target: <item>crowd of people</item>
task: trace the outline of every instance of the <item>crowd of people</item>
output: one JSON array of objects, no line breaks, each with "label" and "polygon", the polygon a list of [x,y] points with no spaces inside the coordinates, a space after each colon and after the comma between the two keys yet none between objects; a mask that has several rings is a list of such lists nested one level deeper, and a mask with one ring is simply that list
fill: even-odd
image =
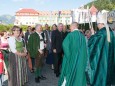
[{"label": "crowd of people", "polygon": [[99,31],[95,32],[93,29],[84,31],[85,30],[79,30],[79,25],[76,21],[71,24],[69,29],[61,23],[57,25],[54,23],[50,29],[48,25],[49,24],[45,24],[45,28],[40,24],[38,24],[34,27],[28,26],[27,30],[28,31],[24,34],[22,29],[18,26],[13,26],[11,30],[12,30],[12,34],[7,33],[7,31],[5,31],[1,32],[0,37],[0,80],[3,74],[9,75],[8,76],[8,86],[24,86],[27,82],[28,84],[28,67],[30,71],[30,72],[35,74],[35,83],[40,83],[41,80],[45,80],[49,77],[44,76],[43,72],[43,68],[45,64],[49,64],[50,65],[52,70],[54,70],[54,74],[59,78],[58,86],[85,86],[88,84],[92,86],[108,86],[115,85],[115,33],[115,29],[111,30],[113,29],[108,28],[103,17],[104,16],[100,16],[102,17],[97,19],[97,26],[99,30]]}]

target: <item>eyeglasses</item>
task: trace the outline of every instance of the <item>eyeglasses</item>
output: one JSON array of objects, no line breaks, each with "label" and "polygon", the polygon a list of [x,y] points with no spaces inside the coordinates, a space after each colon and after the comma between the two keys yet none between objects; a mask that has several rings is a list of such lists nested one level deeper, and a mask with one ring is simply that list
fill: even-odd
[{"label": "eyeglasses", "polygon": [[15,31],[19,32],[21,30],[12,30]]}]

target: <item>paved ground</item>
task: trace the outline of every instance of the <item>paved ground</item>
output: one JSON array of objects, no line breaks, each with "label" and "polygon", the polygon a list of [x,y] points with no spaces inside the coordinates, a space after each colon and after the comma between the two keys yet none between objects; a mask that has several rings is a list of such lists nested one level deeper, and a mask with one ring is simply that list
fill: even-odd
[{"label": "paved ground", "polygon": [[[58,77],[57,79],[52,69],[51,70],[51,66],[47,65],[46,64],[43,70],[44,77],[45,75],[47,78],[47,80],[43,80],[38,84],[35,83],[35,78],[33,73],[28,72],[29,78],[29,82],[24,86],[57,86],[58,81]],[[8,86],[7,83],[7,78],[5,75],[4,80],[4,85],[2,86]]]}]

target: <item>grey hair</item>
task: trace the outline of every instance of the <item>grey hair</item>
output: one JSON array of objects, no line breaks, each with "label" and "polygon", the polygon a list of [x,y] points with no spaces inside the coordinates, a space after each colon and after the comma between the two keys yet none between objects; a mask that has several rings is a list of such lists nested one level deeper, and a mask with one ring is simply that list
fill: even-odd
[{"label": "grey hair", "polygon": [[58,26],[63,25],[62,23],[59,23]]},{"label": "grey hair", "polygon": [[36,24],[35,29],[36,29],[41,26],[43,25],[39,24]]}]

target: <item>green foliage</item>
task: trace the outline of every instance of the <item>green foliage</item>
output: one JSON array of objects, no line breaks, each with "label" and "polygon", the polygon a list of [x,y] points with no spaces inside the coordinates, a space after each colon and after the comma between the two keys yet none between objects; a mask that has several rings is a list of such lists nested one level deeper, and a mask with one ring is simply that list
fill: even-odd
[{"label": "green foliage", "polygon": [[93,4],[98,10],[104,10],[102,9],[110,11],[113,10],[115,10],[115,1],[113,0],[96,0],[92,2],[91,2],[86,5],[85,6],[85,7],[89,6],[90,8]]},{"label": "green foliage", "polygon": [[[0,24],[0,32],[6,30],[4,31],[9,31],[10,32],[12,27],[15,26],[13,24],[5,25]],[[21,25],[23,26],[19,26],[21,27],[23,31],[26,31],[28,26],[24,25]]]},{"label": "green foliage", "polygon": [[0,25],[0,31],[6,30],[4,31],[9,31],[10,27],[5,25]]},{"label": "green foliage", "polygon": [[19,26],[21,27],[23,31],[26,31],[28,26],[24,25],[21,25],[23,26]]}]

